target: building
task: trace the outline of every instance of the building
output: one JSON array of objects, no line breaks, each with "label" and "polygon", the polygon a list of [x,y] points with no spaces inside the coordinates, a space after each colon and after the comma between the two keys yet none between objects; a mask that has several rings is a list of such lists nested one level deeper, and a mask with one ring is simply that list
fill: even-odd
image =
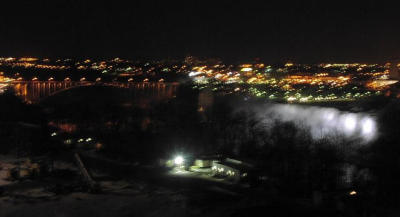
[{"label": "building", "polygon": [[254,169],[253,165],[237,160],[229,158],[219,161],[213,161],[212,166],[212,170],[214,174],[218,176],[225,177],[229,180],[230,180],[236,183],[248,176],[248,173],[254,170]]}]

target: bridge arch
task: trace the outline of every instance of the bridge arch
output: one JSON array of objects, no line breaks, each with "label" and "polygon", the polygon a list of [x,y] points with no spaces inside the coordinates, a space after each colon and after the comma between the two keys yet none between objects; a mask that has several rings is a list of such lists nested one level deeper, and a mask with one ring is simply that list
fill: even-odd
[{"label": "bridge arch", "polygon": [[97,82],[80,81],[78,82],[70,81],[25,81],[23,82],[17,82],[13,83],[16,94],[20,97],[27,102],[32,103],[38,103],[47,98],[58,94],[65,91],[80,87],[89,86],[110,86],[120,88],[124,88],[150,97],[171,98],[176,96],[177,88],[178,90],[179,83],[175,82],[171,83],[157,82]]}]

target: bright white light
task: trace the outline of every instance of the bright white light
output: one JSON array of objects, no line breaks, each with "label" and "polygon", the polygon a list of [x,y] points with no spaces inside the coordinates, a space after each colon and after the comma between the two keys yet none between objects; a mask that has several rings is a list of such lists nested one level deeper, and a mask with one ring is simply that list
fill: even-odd
[{"label": "bright white light", "polygon": [[191,77],[199,75],[203,73],[204,72],[193,71],[189,73],[190,78]]},{"label": "bright white light", "polygon": [[361,123],[361,133],[364,139],[369,140],[374,139],[377,133],[376,124],[376,123],[374,119],[369,117],[367,117],[363,119]]},{"label": "bright white light", "polygon": [[242,68],[241,71],[244,72],[249,72],[253,70],[252,68],[246,67],[247,68]]},{"label": "bright white light", "polygon": [[367,118],[363,121],[362,126],[362,132],[364,135],[368,135],[373,133],[374,131],[374,122],[371,118]]},{"label": "bright white light", "polygon": [[174,163],[177,165],[182,165],[184,161],[184,160],[182,156],[178,156],[174,159]]},{"label": "bright white light", "polygon": [[325,116],[325,117],[327,121],[332,121],[334,119],[335,115],[335,113],[331,111],[329,112],[327,112]]},{"label": "bright white light", "polygon": [[344,124],[347,131],[351,132],[355,130],[357,123],[356,117],[353,115],[347,115],[345,119],[345,123]]}]

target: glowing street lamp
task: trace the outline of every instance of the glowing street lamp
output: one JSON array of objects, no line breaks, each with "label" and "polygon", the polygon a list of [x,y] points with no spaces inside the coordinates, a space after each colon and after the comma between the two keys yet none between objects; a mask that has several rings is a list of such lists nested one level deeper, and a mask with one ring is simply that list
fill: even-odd
[{"label": "glowing street lamp", "polygon": [[179,166],[183,164],[184,160],[185,159],[181,156],[176,156],[178,157],[175,157],[174,161],[175,165],[178,165]]},{"label": "glowing street lamp", "polygon": [[357,195],[357,192],[353,190],[354,191],[349,192],[349,195],[353,196]]}]

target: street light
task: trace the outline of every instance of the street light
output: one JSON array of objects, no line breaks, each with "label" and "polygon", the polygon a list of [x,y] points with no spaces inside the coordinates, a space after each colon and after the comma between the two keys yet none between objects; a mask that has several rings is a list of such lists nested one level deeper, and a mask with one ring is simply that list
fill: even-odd
[{"label": "street light", "polygon": [[175,156],[174,163],[179,166],[183,164],[184,160],[185,159],[181,156],[177,156],[176,158]]}]

